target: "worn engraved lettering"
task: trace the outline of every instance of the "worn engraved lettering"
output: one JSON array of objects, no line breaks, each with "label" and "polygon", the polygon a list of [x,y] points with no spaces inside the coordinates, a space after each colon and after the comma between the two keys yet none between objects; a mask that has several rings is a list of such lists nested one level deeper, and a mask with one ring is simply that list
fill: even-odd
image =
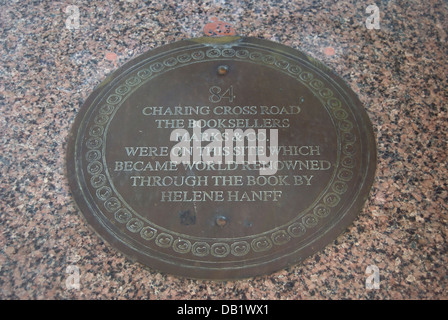
[{"label": "worn engraved lettering", "polygon": [[204,191],[206,190],[201,191],[197,190],[193,191],[184,191],[181,190],[177,191],[161,191],[161,202],[194,202],[217,201],[224,201],[224,191]]},{"label": "worn engraved lettering", "polygon": [[208,186],[209,176],[131,176],[131,186],[136,187],[167,187],[174,186],[179,187],[184,186],[189,187],[204,186]]},{"label": "worn engraved lettering", "polygon": [[134,161],[128,160],[126,161],[115,161],[114,170],[116,172],[124,171],[125,172],[129,172],[134,171],[138,172],[153,171],[177,171],[177,165],[171,161],[156,161]]},{"label": "worn engraved lettering", "polygon": [[128,146],[130,147],[125,147],[125,151],[127,156],[130,157],[158,157],[169,156],[169,152],[168,147],[163,146],[163,147],[141,146]]},{"label": "worn engraved lettering", "polygon": [[227,201],[237,201],[242,202],[249,201],[247,202],[262,201],[279,201],[282,195],[282,191],[274,190],[251,191],[242,191],[237,190],[233,191],[227,191]]}]

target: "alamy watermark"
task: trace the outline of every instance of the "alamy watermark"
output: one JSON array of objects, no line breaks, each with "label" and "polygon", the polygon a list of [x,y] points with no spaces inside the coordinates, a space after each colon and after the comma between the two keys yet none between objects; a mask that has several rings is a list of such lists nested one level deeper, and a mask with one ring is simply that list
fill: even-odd
[{"label": "alamy watermark", "polygon": [[379,30],[380,28],[380,11],[378,6],[374,5],[369,5],[366,9],[366,13],[371,14],[366,20],[366,25],[367,29],[371,30],[374,29]]},{"label": "alamy watermark", "polygon": [[[186,129],[176,129],[171,132],[170,141],[179,142],[173,146],[170,152],[170,159],[172,163],[195,164],[199,163],[212,164],[259,164],[259,175],[273,175],[277,172],[278,156],[278,129],[269,129],[269,137],[266,129],[259,129],[257,133],[254,129],[248,129],[244,131],[241,129],[226,129],[222,134],[218,129],[212,128],[205,130],[203,133],[201,129],[207,125],[204,121],[199,121],[191,120],[192,134]],[[202,147],[202,142],[209,142],[206,146]],[[248,143],[246,147],[245,143],[246,139]],[[266,145],[269,140],[269,146]]]},{"label": "alamy watermark", "polygon": [[365,273],[368,275],[365,282],[366,289],[372,290],[373,289],[379,289],[380,287],[380,279],[379,268],[375,265],[369,265],[366,269]]},{"label": "alamy watermark", "polygon": [[80,268],[74,265],[68,265],[66,269],[66,273],[69,274],[65,281],[66,289],[69,290],[71,289],[80,290]]},{"label": "alamy watermark", "polygon": [[80,28],[80,14],[79,7],[78,7],[74,5],[70,5],[65,8],[65,13],[69,15],[68,16],[65,22],[66,28],[70,30],[76,30]]},{"label": "alamy watermark", "polygon": [[67,266],[65,271],[68,276],[66,277],[65,282],[65,288],[68,290],[80,290],[81,287],[80,280],[81,275],[80,268],[74,264],[78,262],[79,262],[81,258],[76,252],[72,251],[73,252],[70,252],[68,256],[67,261],[71,263],[71,264]]}]

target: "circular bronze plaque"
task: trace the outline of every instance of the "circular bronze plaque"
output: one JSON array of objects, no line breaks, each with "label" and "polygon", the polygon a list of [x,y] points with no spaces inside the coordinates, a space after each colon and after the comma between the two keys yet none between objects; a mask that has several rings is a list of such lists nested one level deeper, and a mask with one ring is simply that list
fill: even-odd
[{"label": "circular bronze plaque", "polygon": [[111,75],[94,91],[80,111],[69,140],[68,159],[68,176],[72,192],[83,215],[103,239],[132,259],[157,270],[187,277],[211,279],[234,279],[268,273],[299,262],[336,238],[355,218],[367,198],[374,176],[376,161],[376,149],[371,124],[359,100],[344,82],[320,63],[298,51],[270,41],[237,37],[201,38],[177,42],[148,52],[125,65]]}]

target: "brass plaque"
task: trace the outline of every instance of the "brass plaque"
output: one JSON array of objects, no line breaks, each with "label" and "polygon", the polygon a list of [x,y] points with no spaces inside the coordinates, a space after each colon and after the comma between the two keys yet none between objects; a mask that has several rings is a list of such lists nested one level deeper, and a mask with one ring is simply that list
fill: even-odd
[{"label": "brass plaque", "polygon": [[75,199],[83,215],[102,238],[134,261],[163,272],[192,278],[213,279],[238,279],[272,272],[299,262],[334,240],[357,216],[368,196],[374,177],[376,162],[376,146],[371,124],[359,100],[344,82],[319,62],[294,49],[265,40],[240,37],[211,38],[207,37],[177,42],[148,52],[126,64],[111,75],[92,93],[79,112],[69,139],[67,161],[69,182]]}]

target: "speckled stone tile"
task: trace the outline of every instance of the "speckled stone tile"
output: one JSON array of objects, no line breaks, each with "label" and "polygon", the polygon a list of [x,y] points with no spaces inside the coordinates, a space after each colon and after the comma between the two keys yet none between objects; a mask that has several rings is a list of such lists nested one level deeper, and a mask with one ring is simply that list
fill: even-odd
[{"label": "speckled stone tile", "polygon": [[[0,210],[0,299],[448,299],[447,214],[448,200],[447,139],[448,71],[447,54],[448,6],[445,0],[374,1],[380,10],[380,30],[366,29],[367,7],[373,1],[290,1],[148,1],[138,0],[116,1],[12,1],[0,1],[1,62],[0,67]],[[359,96],[372,120],[378,143],[378,169],[371,195],[360,215],[348,230],[324,249],[299,265],[268,275],[240,281],[222,282],[189,280],[158,273],[131,262],[99,239],[81,218],[72,198],[65,175],[65,156],[67,135],[82,104],[95,87],[113,70],[145,51],[170,42],[203,35],[203,26],[215,16],[232,24],[239,34],[276,41],[301,50],[322,61],[339,74]],[[378,268],[380,278],[379,289],[366,289],[367,269],[371,264]],[[80,278],[79,289],[66,287],[72,271],[78,269]],[[66,28],[73,25],[71,4],[79,9],[79,29]]]}]

